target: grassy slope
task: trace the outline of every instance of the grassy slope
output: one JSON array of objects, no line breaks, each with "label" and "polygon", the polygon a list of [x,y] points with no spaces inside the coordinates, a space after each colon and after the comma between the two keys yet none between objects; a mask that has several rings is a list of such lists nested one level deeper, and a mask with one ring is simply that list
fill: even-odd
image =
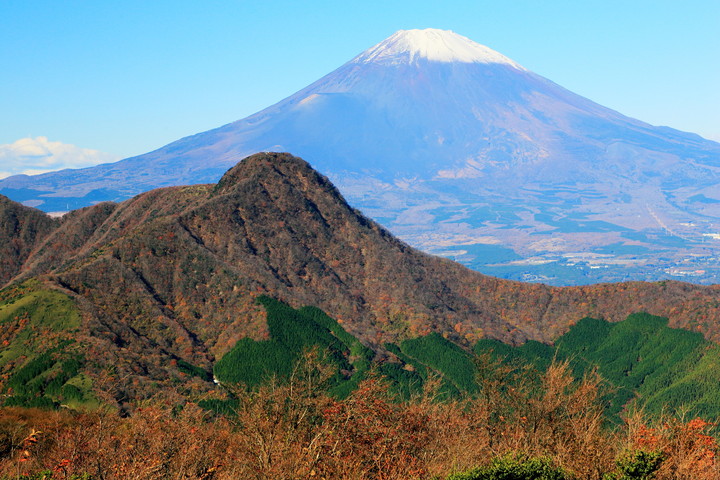
[{"label": "grassy slope", "polygon": [[45,288],[35,280],[8,287],[0,292],[0,370],[2,374],[0,389],[4,394],[3,405],[41,406],[49,407],[64,404],[75,408],[96,406],[97,402],[91,392],[93,382],[81,371],[85,360],[82,347],[74,338],[80,326],[81,317],[73,300],[62,293]]}]

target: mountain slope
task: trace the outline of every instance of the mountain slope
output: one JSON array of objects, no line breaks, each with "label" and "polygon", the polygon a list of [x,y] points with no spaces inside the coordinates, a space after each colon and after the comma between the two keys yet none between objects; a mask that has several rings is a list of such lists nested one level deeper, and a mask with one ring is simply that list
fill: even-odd
[{"label": "mountain slope", "polygon": [[[618,321],[638,309],[671,317],[671,325],[697,328],[713,339],[720,333],[713,319],[718,287],[700,287],[676,282],[611,284],[580,288],[559,288],[500,280],[480,275],[450,261],[420,253],[392,237],[388,232],[350,207],[331,183],[301,160],[286,154],[257,154],[228,171],[217,185],[202,185],[155,190],[118,205],[102,204],[70,214],[27,259],[18,279],[47,273],[59,284],[90,300],[110,317],[132,323],[160,317],[184,336],[189,349],[202,339],[203,327],[211,330],[216,353],[229,346],[222,338],[244,334],[261,335],[260,320],[237,319],[241,312],[256,311],[251,299],[262,292],[297,305],[316,305],[346,323],[345,327],[368,342],[431,331],[458,331],[472,339],[480,327],[486,335],[510,341],[551,340],[579,318],[589,315]],[[168,336],[157,331],[157,342]],[[148,334],[159,326],[154,320]]]},{"label": "mountain slope", "polygon": [[[677,282],[612,284],[562,288],[490,278],[448,260],[416,251],[349,206],[331,183],[302,160],[287,154],[255,154],[230,169],[217,184],[156,189],[117,205],[105,203],[70,213],[35,244],[4,294],[12,306],[30,294],[46,298],[50,290],[71,298],[80,323],[71,329],[37,338],[71,339],[88,351],[88,368],[94,378],[107,378],[109,364],[119,389],[112,394],[115,401],[149,395],[161,385],[179,384],[179,363],[206,372],[242,338],[266,340],[270,334],[265,314],[255,300],[263,294],[297,307],[309,305],[323,309],[346,330],[383,356],[385,342],[397,343],[434,332],[467,348],[482,336],[519,344],[529,338],[549,343],[586,315],[618,322],[638,310],[669,317],[671,326],[700,331],[710,340],[720,341],[720,288],[697,286]],[[58,350],[51,357],[59,366],[73,351]],[[0,215],[22,208],[8,201]],[[32,351],[32,343],[15,350]],[[27,330],[18,323],[17,335]],[[30,215],[46,218],[39,211]]]},{"label": "mountain slope", "polygon": [[717,364],[720,347],[704,340],[700,334],[667,327],[667,319],[644,314],[633,314],[623,321],[612,324],[601,320],[585,318],[556,340],[554,346],[529,342],[522,346],[515,348],[496,341],[483,339],[473,347],[476,354],[491,354],[509,363],[530,363],[543,372],[554,360],[567,361],[573,368],[576,378],[581,378],[595,369],[611,386],[609,413],[616,416],[633,400],[647,412],[653,415],[677,415],[681,413],[688,417],[699,415],[705,418],[716,418],[720,412],[719,393],[715,387],[718,383],[718,370],[711,366]]},{"label": "mountain slope", "polygon": [[447,256],[484,271],[511,278],[535,279],[558,284],[586,283],[599,280],[656,279],[690,274],[697,282],[712,282],[718,274],[716,228],[720,213],[720,144],[664,127],[654,127],[591,102],[531,72],[497,52],[451,32],[431,29],[400,31],[299,92],[243,120],[182,139],[144,155],[96,167],[0,180],[0,192],[48,211],[75,208],[104,200],[121,200],[155,187],[216,181],[237,159],[258,151],[292,151],[308,159],[339,186],[350,202],[418,248]]},{"label": "mountain slope", "polygon": [[4,284],[19,273],[21,266],[25,263],[33,248],[40,242],[57,226],[58,222],[38,210],[23,206],[0,195],[0,285]]}]

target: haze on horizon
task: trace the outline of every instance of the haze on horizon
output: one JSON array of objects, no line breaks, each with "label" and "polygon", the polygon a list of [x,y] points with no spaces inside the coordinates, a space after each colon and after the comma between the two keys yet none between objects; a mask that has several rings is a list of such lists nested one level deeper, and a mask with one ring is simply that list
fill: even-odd
[{"label": "haze on horizon", "polygon": [[[327,5],[315,2],[226,3],[208,8],[190,1],[146,3],[134,1],[117,4],[58,3],[45,0],[1,4],[0,11],[7,27],[0,34],[0,56],[10,67],[0,80],[2,114],[0,118],[0,175],[81,167],[144,153],[177,139],[248,116],[288,96],[399,29],[432,27],[451,30],[493,49],[576,93],[642,121],[697,133],[709,139],[720,140],[720,63],[712,61],[713,46],[720,44],[720,5],[712,1],[698,1],[683,5],[672,2],[586,2],[576,5],[542,5],[531,1],[507,2],[454,1],[441,7],[409,1],[393,2],[392,6],[373,1],[352,5]],[[54,145],[66,155],[24,156],[15,147],[34,148]],[[65,160],[73,148],[85,153]]]}]

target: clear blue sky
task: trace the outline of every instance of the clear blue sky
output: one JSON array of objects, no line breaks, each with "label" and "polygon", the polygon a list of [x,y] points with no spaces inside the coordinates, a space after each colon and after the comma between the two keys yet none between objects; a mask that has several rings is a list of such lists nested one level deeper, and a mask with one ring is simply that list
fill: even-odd
[{"label": "clear blue sky", "polygon": [[400,29],[432,27],[450,29],[498,51],[564,87],[625,114],[658,125],[667,125],[720,141],[720,0],[486,1],[364,1],[126,0],[0,0],[0,144],[8,144],[27,136],[39,136],[124,157],[147,152],[179,138],[243,118],[290,95]]}]

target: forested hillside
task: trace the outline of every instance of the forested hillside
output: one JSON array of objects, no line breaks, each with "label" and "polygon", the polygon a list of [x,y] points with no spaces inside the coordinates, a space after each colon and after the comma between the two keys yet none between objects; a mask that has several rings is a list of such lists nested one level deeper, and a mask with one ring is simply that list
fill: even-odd
[{"label": "forested hillside", "polygon": [[[714,425],[700,418],[642,414],[636,407],[614,416],[611,405],[627,394],[596,374],[589,359],[617,342],[613,331],[637,332],[633,340],[621,340],[627,359],[656,350],[655,346],[682,337],[689,341],[680,350],[706,343],[702,338],[669,330],[649,333],[664,320],[640,314],[614,325],[586,318],[559,341],[557,349],[531,342],[517,349],[503,344],[478,344],[475,355],[434,334],[402,343],[402,348],[387,346],[399,354],[385,363],[370,361],[367,349],[321,311],[312,307],[297,310],[267,297],[260,300],[268,314],[272,338],[261,342],[242,340],[216,365],[215,372],[225,386],[221,399],[216,392],[195,403],[164,393],[143,404],[126,419],[102,409],[84,413],[68,410],[53,412],[4,407],[0,416],[0,478],[81,479],[247,478],[251,479],[284,478],[497,480],[561,480],[598,479],[714,480],[720,472],[720,447],[712,434]],[[613,358],[600,356],[599,371],[616,372]],[[417,373],[404,379],[386,373],[389,365],[398,365],[394,372]],[[588,355],[565,361],[556,358],[571,351]],[[640,358],[634,369],[650,371]],[[677,373],[678,364],[670,364],[664,370]],[[206,374],[185,365],[190,374]],[[405,381],[420,382],[407,390]],[[43,374],[31,381],[43,385]],[[595,338],[586,336],[590,330],[600,334]],[[638,408],[645,401],[638,395]]]},{"label": "forested hillside", "polygon": [[[22,246],[5,266],[8,292],[32,278],[36,289],[59,292],[71,298],[79,313],[79,325],[72,335],[85,341],[97,352],[96,362],[80,367],[97,389],[103,377],[116,386],[110,393],[119,407],[179,384],[185,393],[213,388],[203,375],[192,375],[193,387],[188,387],[183,377],[195,368],[207,372],[240,341],[273,341],[269,319],[256,299],[264,294],[296,308],[309,305],[321,309],[358,340],[382,357],[390,357],[394,348],[413,359],[414,343],[448,341],[467,351],[483,337],[519,345],[528,340],[552,342],[585,316],[617,322],[638,311],[668,317],[670,326],[700,332],[709,340],[719,339],[720,289],[673,282],[608,284],[577,288],[559,288],[501,280],[476,273],[450,261],[417,252],[350,207],[332,184],[302,160],[287,154],[268,153],[251,156],[229,170],[217,185],[200,185],[153,190],[120,204],[103,203],[67,214],[59,221],[6,200],[0,206],[3,225],[18,224],[6,232],[10,244]],[[447,392],[467,384],[465,376],[447,380]],[[20,368],[32,359],[18,355],[13,368]]]},{"label": "forested hillside", "polygon": [[443,478],[461,470],[467,479],[505,468],[547,468],[566,478],[600,479],[606,473],[621,476],[641,465],[663,478],[717,479],[713,424],[689,416],[718,417],[718,350],[720,289],[673,282],[609,284],[578,288],[559,288],[506,281],[484,276],[452,262],[415,251],[347,205],[337,190],[303,161],[286,154],[258,154],[239,163],[217,184],[167,188],[148,192],[121,204],[103,203],[54,219],[8,201],[0,202],[4,247],[4,287],[0,292],[0,474],[15,478],[24,473],[42,478],[266,478],[297,472],[297,478]]}]

